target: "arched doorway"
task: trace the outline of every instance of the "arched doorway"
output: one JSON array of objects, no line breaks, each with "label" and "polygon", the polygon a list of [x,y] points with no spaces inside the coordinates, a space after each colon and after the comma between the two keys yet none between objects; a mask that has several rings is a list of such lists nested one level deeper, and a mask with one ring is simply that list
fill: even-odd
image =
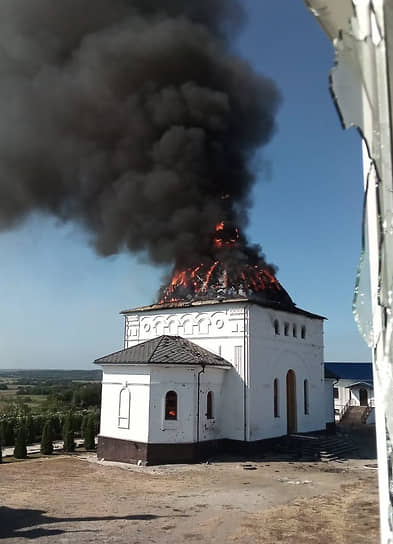
[{"label": "arched doorway", "polygon": [[359,390],[359,396],[360,406],[368,406],[368,394],[367,389],[362,388],[362,389]]},{"label": "arched doorway", "polygon": [[296,376],[294,370],[289,370],[287,374],[286,380],[287,396],[287,434],[295,433],[297,430],[297,414],[296,391]]}]

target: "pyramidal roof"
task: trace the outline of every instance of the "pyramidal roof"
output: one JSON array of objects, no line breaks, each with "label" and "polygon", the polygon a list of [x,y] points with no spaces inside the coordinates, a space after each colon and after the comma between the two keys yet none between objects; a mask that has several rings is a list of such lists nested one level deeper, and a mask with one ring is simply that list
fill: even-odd
[{"label": "pyramidal roof", "polygon": [[93,362],[96,364],[133,364],[137,365],[144,364],[176,364],[222,366],[229,367],[233,366],[223,358],[179,336],[162,335],[158,337],[97,359]]}]

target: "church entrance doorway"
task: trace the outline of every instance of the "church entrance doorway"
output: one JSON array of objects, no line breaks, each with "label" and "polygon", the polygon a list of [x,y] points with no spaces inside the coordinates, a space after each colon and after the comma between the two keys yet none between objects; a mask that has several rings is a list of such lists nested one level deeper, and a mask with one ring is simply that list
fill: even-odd
[{"label": "church entrance doorway", "polygon": [[287,398],[287,434],[295,433],[297,430],[297,414],[296,391],[296,378],[294,370],[289,370],[287,374],[286,380]]},{"label": "church entrance doorway", "polygon": [[359,392],[359,396],[360,406],[368,406],[368,393],[366,389],[360,389]]}]

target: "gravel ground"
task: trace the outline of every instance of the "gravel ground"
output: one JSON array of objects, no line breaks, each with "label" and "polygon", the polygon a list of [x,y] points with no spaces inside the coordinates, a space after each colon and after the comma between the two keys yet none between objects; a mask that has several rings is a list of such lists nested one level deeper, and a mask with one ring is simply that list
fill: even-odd
[{"label": "gravel ground", "polygon": [[126,544],[203,542],[212,543],[282,543],[301,544],[316,543],[343,544],[348,542],[378,543],[378,504],[375,459],[359,459],[342,462],[320,463],[248,461],[229,459],[210,464],[145,467],[128,466],[116,463],[99,463],[93,454],[83,457],[76,455],[71,456],[57,455],[52,457],[0,465],[1,504],[0,509],[0,538],[4,544],[34,540],[38,543],[59,544],[99,543]]}]

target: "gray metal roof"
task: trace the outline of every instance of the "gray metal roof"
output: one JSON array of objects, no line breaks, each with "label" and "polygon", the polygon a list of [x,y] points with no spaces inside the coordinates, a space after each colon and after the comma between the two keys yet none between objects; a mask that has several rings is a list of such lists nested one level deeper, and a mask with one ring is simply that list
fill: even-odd
[{"label": "gray metal roof", "polygon": [[158,337],[97,359],[93,362],[96,364],[157,364],[202,365],[232,367],[230,363],[221,357],[179,336],[162,335]]}]

